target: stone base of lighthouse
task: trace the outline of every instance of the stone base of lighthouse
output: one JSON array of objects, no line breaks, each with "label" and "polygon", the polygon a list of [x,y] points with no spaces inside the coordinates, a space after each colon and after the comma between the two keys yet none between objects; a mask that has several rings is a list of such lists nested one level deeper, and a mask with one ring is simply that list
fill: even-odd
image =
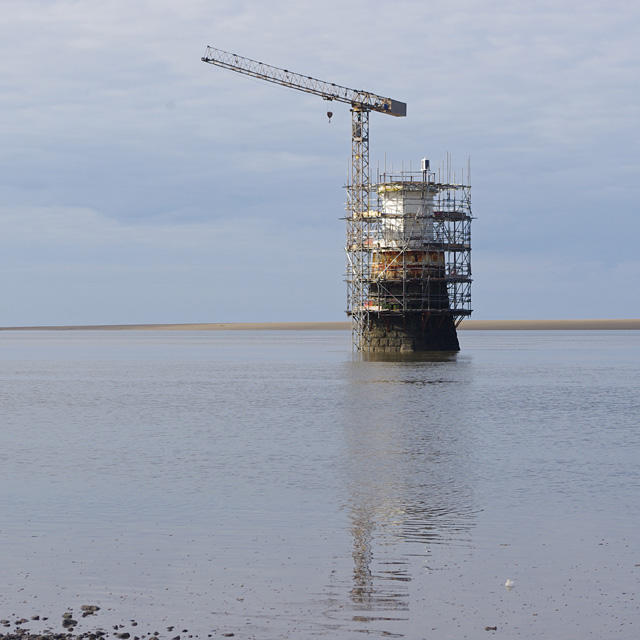
[{"label": "stone base of lighthouse", "polygon": [[403,315],[386,315],[370,314],[368,326],[365,330],[361,347],[363,351],[373,353],[404,353],[434,351],[459,351],[460,349],[453,317],[447,314],[435,315],[423,313],[407,313]]}]

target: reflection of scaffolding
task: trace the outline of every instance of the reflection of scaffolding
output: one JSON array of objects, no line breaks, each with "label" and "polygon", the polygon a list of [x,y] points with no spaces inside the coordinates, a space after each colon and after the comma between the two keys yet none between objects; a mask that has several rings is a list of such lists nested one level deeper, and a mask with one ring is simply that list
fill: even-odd
[{"label": "reflection of scaffolding", "polygon": [[422,331],[438,332],[437,327],[450,325],[456,345],[455,328],[464,317],[471,315],[471,210],[470,185],[452,180],[448,170],[444,180],[436,179],[436,174],[429,171],[429,161],[424,160],[421,172],[403,171],[398,174],[382,173],[376,183],[368,186],[366,203],[349,203],[347,215],[347,311],[353,318],[353,343],[355,348],[365,352],[379,350],[395,351],[443,348],[436,339],[436,347],[420,346],[412,337],[413,343],[395,336],[396,342],[387,340],[373,344],[380,326],[391,337],[394,328],[402,328],[415,338]]}]

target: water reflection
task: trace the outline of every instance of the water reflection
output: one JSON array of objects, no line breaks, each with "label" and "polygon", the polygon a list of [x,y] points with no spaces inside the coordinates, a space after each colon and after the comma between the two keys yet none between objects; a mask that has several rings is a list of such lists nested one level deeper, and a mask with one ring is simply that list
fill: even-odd
[{"label": "water reflection", "polygon": [[410,352],[372,353],[354,353],[353,358],[354,362],[397,362],[412,363],[423,362],[427,363],[446,362],[456,362],[459,356],[459,352],[441,351],[426,351],[424,352]]},{"label": "water reflection", "polygon": [[461,400],[467,392],[469,371],[468,362],[457,354],[402,354],[401,358],[378,354],[374,359],[350,363],[344,413],[346,480],[345,506],[350,510],[353,565],[352,583],[349,590],[354,622],[398,621],[408,618],[412,572],[416,570],[415,554],[424,554],[426,564],[418,570],[432,571],[428,563],[430,544],[466,544],[476,516],[469,460],[471,446]]}]

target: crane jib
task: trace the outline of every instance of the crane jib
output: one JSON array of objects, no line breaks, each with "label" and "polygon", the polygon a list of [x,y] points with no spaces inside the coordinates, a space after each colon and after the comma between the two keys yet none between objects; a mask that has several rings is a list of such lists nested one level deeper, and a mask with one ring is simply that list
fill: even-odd
[{"label": "crane jib", "polygon": [[201,60],[239,73],[322,97],[326,100],[334,100],[350,104],[354,109],[373,111],[384,113],[398,117],[406,117],[406,104],[402,102],[360,90],[351,89],[285,70],[211,47],[207,47],[205,55]]}]

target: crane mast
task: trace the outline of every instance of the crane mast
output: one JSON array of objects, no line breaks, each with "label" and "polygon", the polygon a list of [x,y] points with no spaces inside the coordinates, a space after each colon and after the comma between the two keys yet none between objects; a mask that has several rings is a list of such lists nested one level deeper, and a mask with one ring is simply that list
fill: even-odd
[{"label": "crane mast", "polygon": [[367,278],[370,269],[371,253],[366,247],[366,217],[370,207],[369,199],[370,189],[369,156],[369,113],[373,111],[397,117],[406,117],[406,104],[401,102],[365,91],[352,89],[272,66],[208,46],[201,61],[255,78],[318,96],[326,100],[350,104],[352,117],[351,136],[352,143],[350,176],[347,188],[347,283],[347,312],[352,318],[352,331],[356,345],[369,320],[367,302],[368,295]]}]

